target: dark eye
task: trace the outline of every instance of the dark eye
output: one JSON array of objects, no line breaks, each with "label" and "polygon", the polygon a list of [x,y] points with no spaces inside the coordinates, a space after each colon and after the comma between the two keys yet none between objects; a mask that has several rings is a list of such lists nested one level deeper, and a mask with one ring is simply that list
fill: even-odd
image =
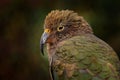
[{"label": "dark eye", "polygon": [[63,31],[64,30],[64,26],[59,26],[58,28],[57,26],[57,31]]}]

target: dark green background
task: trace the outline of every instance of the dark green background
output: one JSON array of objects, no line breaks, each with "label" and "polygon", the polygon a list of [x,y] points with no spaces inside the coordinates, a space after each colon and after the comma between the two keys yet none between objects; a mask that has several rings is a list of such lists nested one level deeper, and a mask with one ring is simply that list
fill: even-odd
[{"label": "dark green background", "polygon": [[48,65],[47,56],[43,57],[40,53],[40,52],[39,42],[41,34],[43,31],[43,24],[45,17],[51,10],[58,9],[68,9],[73,10],[78,13],[86,19],[93,29],[95,34],[96,35],[105,41],[114,48],[114,49],[118,54],[120,57],[120,0],[0,0],[0,35],[1,33],[0,40],[0,80],[51,80],[49,79],[48,70]]}]

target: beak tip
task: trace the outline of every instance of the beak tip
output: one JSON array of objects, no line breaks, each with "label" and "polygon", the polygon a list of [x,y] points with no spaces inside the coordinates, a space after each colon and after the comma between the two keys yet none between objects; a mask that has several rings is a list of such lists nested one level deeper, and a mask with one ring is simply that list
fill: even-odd
[{"label": "beak tip", "polygon": [[41,44],[40,46],[40,50],[43,56],[44,56],[44,44]]}]

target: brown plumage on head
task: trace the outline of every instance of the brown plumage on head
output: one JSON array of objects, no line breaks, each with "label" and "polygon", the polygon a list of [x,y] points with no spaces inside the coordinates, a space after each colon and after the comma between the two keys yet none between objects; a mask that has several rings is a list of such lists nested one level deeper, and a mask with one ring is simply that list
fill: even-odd
[{"label": "brown plumage on head", "polygon": [[48,44],[51,48],[55,48],[56,44],[57,44],[62,41],[66,39],[68,39],[74,36],[80,35],[83,34],[91,34],[93,33],[92,29],[89,25],[84,19],[83,17],[78,15],[78,14],[73,11],[69,10],[54,10],[50,12],[46,17],[44,23],[44,27],[45,33],[46,31],[49,35],[45,41],[45,43],[49,43]]},{"label": "brown plumage on head", "polygon": [[92,33],[92,30],[88,23],[85,21],[83,17],[78,15],[78,14],[73,11],[69,10],[60,10],[62,11],[58,10],[54,10],[50,12],[46,17],[44,23],[44,27],[47,28],[51,29],[54,28],[58,27],[60,24],[61,23],[65,25],[73,25],[70,27],[75,28],[73,27],[78,27],[83,31],[86,33]]}]

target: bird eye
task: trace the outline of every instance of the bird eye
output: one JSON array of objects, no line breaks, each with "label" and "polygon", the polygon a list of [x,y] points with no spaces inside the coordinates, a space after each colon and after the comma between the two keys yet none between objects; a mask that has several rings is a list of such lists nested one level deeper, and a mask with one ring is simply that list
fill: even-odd
[{"label": "bird eye", "polygon": [[64,28],[64,26],[59,26],[57,29],[57,31],[62,31]]}]

